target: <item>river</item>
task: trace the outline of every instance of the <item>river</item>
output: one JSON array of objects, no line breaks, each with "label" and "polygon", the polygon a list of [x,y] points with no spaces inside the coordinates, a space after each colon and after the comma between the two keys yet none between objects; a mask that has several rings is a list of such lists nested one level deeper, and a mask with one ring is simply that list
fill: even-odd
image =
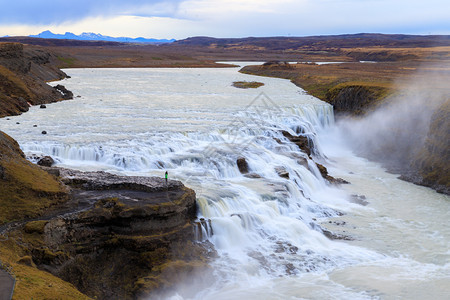
[{"label": "river", "polygon": [[[51,155],[59,166],[88,170],[101,170],[124,175],[163,175],[167,169],[171,178],[178,179],[196,191],[200,210],[199,217],[210,218],[214,234],[208,238],[214,245],[219,255],[211,264],[212,272],[207,281],[200,273],[198,286],[180,286],[168,296],[174,299],[448,299],[450,292],[450,228],[446,225],[450,217],[450,202],[448,196],[399,180],[396,175],[388,173],[378,164],[356,156],[343,137],[345,133],[335,123],[331,106],[307,94],[287,80],[252,76],[237,73],[238,69],[72,69],[64,70],[72,77],[61,82],[78,97],[73,100],[50,104],[45,110],[34,106],[24,115],[0,119],[0,128],[17,140],[27,155]],[[322,178],[316,164],[284,137],[280,130],[305,133],[314,147],[313,159],[317,162],[326,165],[331,175],[350,181],[347,185],[331,186]],[[230,84],[237,80],[258,81],[266,84],[258,89],[237,89]],[[246,158],[251,176],[243,176],[235,163],[239,157]],[[330,240],[323,233],[324,229],[333,232],[344,239]],[[281,178],[276,171],[288,172],[289,178]]]}]

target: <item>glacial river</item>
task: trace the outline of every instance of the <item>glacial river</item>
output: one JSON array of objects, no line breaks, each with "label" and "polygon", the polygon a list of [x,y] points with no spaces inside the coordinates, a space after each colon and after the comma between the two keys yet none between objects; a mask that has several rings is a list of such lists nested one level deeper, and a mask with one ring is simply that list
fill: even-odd
[{"label": "glacial river", "polygon": [[[345,134],[335,124],[331,106],[307,94],[287,80],[251,76],[238,73],[238,68],[224,69],[65,69],[71,78],[59,82],[75,93],[76,99],[47,105],[47,109],[32,108],[21,116],[0,119],[0,128],[17,140],[26,154],[51,155],[59,165],[84,170],[103,170],[118,174],[162,176],[167,169],[171,178],[179,179],[197,192],[200,216],[211,220],[214,233],[210,238],[220,256],[212,262],[212,274],[198,274],[199,281],[197,286],[180,286],[166,297],[178,299],[448,299],[450,295],[450,197],[397,179],[396,175],[388,173],[377,164],[354,155],[350,145],[345,143]],[[331,175],[345,179],[351,183],[337,187],[326,184],[314,162],[281,134],[281,130],[306,134],[314,147],[313,160],[327,166]],[[245,90],[232,87],[232,82],[237,80],[258,81],[265,83],[262,88]],[[244,176],[239,171],[235,160],[240,157],[246,158],[251,176]],[[346,239],[331,240],[322,233],[326,229]],[[281,178],[276,171],[288,172],[289,178]]]}]

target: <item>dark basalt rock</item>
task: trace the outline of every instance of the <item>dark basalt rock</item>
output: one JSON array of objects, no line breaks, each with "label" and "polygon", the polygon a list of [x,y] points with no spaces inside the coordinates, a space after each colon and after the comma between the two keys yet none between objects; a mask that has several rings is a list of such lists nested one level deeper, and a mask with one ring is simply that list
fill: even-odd
[{"label": "dark basalt rock", "polygon": [[47,167],[51,167],[55,162],[52,157],[48,156],[44,156],[44,157],[40,159],[37,163],[38,165]]},{"label": "dark basalt rock", "polygon": [[73,93],[65,88],[63,85],[62,85],[59,84],[54,87],[55,90],[59,91],[65,100],[73,99]]},{"label": "dark basalt rock", "polygon": [[289,179],[289,173],[285,168],[280,166],[281,167],[275,167],[275,170],[280,177],[284,178]]},{"label": "dark basalt rock", "polygon": [[326,167],[320,164],[316,163],[317,166],[323,178],[327,180],[331,183],[336,184],[349,184],[349,182],[341,178],[336,178],[329,175]]},{"label": "dark basalt rock", "polygon": [[309,156],[310,156],[312,152],[309,143],[308,138],[305,136],[300,135],[296,136],[291,135],[289,132],[283,130],[282,132],[283,136],[284,136],[288,139],[293,143],[295,144],[303,151]]},{"label": "dark basalt rock", "polygon": [[258,178],[262,178],[261,175],[254,173],[250,173],[243,175],[248,178],[252,178],[256,179]]},{"label": "dark basalt rock", "polygon": [[323,234],[328,238],[332,240],[346,240],[350,241],[354,240],[354,238],[350,236],[337,233],[335,233],[331,231],[324,229],[322,229]]},{"label": "dark basalt rock", "polygon": [[[311,160],[311,155],[314,149],[309,140],[308,137],[301,135],[295,136],[284,130],[280,132],[291,142],[297,145],[303,152],[307,154]],[[320,164],[316,163],[318,169],[319,169],[320,173],[324,179],[331,183],[336,184],[347,184],[350,183],[341,178],[335,178],[329,175],[326,167]],[[307,159],[299,154],[291,153],[290,156],[296,159],[299,164],[307,168],[309,168]],[[289,178],[289,174],[283,167],[277,167],[276,171],[280,177]]]},{"label": "dark basalt rock", "polygon": [[46,107],[46,105],[45,104],[41,104],[40,107],[41,109],[45,109]]},{"label": "dark basalt rock", "polygon": [[240,157],[236,160],[239,171],[243,174],[247,174],[249,171],[248,163],[244,157]]}]

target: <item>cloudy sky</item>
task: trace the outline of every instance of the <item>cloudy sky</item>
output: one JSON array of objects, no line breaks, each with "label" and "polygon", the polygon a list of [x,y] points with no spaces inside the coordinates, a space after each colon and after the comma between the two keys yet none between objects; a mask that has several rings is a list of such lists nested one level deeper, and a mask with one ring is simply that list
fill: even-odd
[{"label": "cloudy sky", "polygon": [[104,35],[155,38],[171,38],[180,39],[193,36],[236,37],[259,36],[301,36],[368,32],[377,33],[430,34],[450,34],[450,0],[266,0],[74,0],[0,0],[0,36],[8,36],[37,34],[45,30],[50,30],[55,33],[71,32],[78,34],[85,32],[100,33]]}]

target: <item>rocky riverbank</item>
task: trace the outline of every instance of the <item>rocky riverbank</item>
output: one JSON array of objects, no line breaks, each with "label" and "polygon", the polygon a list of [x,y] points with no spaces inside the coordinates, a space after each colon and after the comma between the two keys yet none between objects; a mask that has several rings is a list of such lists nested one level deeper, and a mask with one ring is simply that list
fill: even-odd
[{"label": "rocky riverbank", "polygon": [[66,99],[71,99],[73,95],[62,86],[54,88],[45,83],[51,81],[60,80],[68,76],[57,68],[58,60],[56,55],[40,47],[26,47],[22,44],[18,43],[0,43],[0,117],[12,115],[17,115],[27,111],[31,105],[36,105],[54,102]]},{"label": "rocky riverbank", "polygon": [[260,66],[245,66],[239,71],[242,73],[263,76],[282,78],[291,80],[291,82],[307,91],[310,94],[332,105],[336,114],[364,115],[379,106],[388,95],[392,93],[392,76],[404,76],[408,73],[399,65],[383,63],[369,64],[350,62],[338,64],[324,64],[306,63],[290,64],[282,62],[268,62]]},{"label": "rocky riverbank", "polygon": [[[394,63],[353,63],[322,65],[311,63],[291,64],[275,62],[270,62],[260,66],[247,66],[241,69],[241,73],[289,79],[312,95],[332,105],[337,116],[361,120],[382,107],[385,108],[393,97],[398,91],[393,83],[394,79],[402,79],[405,83],[410,76],[418,76],[417,83],[423,82],[428,85],[430,76],[435,76],[433,67],[426,73],[412,74],[417,67],[417,63],[413,61],[407,62],[402,61]],[[450,194],[450,180],[448,167],[450,163],[449,147],[450,133],[450,108],[448,100],[443,104],[438,106],[431,118],[427,136],[407,136],[415,141],[408,144],[414,145],[415,149],[406,149],[411,155],[396,153],[392,150],[395,145],[391,144],[383,145],[383,141],[376,143],[378,153],[369,157],[384,163],[388,170],[402,174],[401,178],[414,183],[430,187],[441,193]],[[443,96],[442,103],[450,93],[444,92],[447,87],[440,85],[435,87]],[[402,158],[393,162],[391,158],[397,155]],[[441,71],[438,82],[443,81],[441,77],[447,74]],[[422,118],[420,113],[409,118]],[[434,96],[435,92],[431,89],[430,99]],[[438,65],[445,67],[445,61]],[[387,133],[388,134],[401,134],[397,132]],[[415,109],[421,111],[420,105]],[[390,158],[384,161],[383,157]],[[425,100],[423,105],[427,105]]]}]

